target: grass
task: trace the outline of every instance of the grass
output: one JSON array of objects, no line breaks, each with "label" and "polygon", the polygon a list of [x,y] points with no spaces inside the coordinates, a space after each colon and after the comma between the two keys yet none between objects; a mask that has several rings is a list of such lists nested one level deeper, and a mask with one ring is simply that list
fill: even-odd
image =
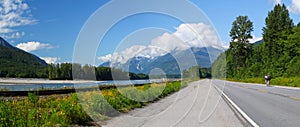
[{"label": "grass", "polygon": [[29,94],[28,98],[20,101],[13,100],[7,101],[1,101],[0,106],[0,127],[11,126],[18,126],[22,127],[27,126],[54,126],[58,125],[63,126],[67,126],[71,124],[80,124],[80,123],[84,124],[91,120],[87,114],[83,111],[81,105],[77,102],[77,98],[76,94],[73,94],[62,97],[58,97],[52,96],[48,98],[44,99],[38,97],[33,94]]},{"label": "grass", "polygon": [[[272,86],[273,85],[282,86],[297,87],[300,87],[300,78],[298,77],[292,77],[288,78],[284,77],[277,77],[273,79],[272,78],[270,82]],[[264,78],[250,78],[242,79],[238,79],[228,78],[230,79],[225,79],[231,81],[243,82],[250,83],[254,83],[265,84],[265,82]]]},{"label": "grass", "polygon": [[0,127],[13,126],[18,126],[22,127],[27,126],[59,126],[82,125],[87,125],[91,124],[93,120],[97,121],[101,121],[105,120],[111,116],[115,116],[122,112],[127,112],[135,108],[140,108],[152,102],[154,102],[170,94],[180,90],[182,86],[186,86],[187,83],[183,83],[179,81],[175,82],[169,82],[165,84],[148,84],[140,86],[128,87],[123,87],[118,89],[112,88],[94,91],[76,93],[61,96],[53,95],[46,97],[39,97],[34,94],[29,93],[27,98],[22,100],[0,100]]},{"label": "grass", "polygon": [[279,85],[284,86],[296,87],[300,87],[300,78],[295,77],[291,78],[287,78],[279,77],[280,78],[276,78],[272,80],[271,79],[271,84]]},{"label": "grass", "polygon": [[0,91],[9,91],[9,89],[7,88],[0,88]]},{"label": "grass", "polygon": [[254,83],[265,84],[265,80],[262,78],[248,78],[242,79],[230,78],[226,78],[226,80],[231,81],[243,82],[250,83]]}]

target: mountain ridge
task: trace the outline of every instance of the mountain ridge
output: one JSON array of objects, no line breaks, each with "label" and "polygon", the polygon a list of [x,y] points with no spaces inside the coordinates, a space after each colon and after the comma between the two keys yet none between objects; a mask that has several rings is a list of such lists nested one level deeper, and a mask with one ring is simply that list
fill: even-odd
[{"label": "mountain ridge", "polygon": [[11,48],[16,48],[11,45],[5,40],[1,37],[0,38],[0,45],[4,47]]},{"label": "mountain ridge", "polygon": [[11,45],[1,37],[0,38],[0,77],[45,77],[46,73],[45,69],[47,69],[48,64],[43,60],[36,56],[23,50],[18,48]]},{"label": "mountain ridge", "polygon": [[[100,65],[101,66],[109,67],[110,66],[134,73],[139,73],[148,74],[152,72],[150,71],[156,68],[160,69],[165,72],[163,73],[170,74],[181,74],[182,71],[187,69],[191,67],[192,66],[200,66],[205,68],[209,68],[213,62],[223,50],[218,49],[213,47],[193,47],[186,50],[178,51],[173,51],[164,55],[152,58],[139,56],[129,59],[125,64],[117,63],[106,62]],[[178,63],[180,63],[181,67],[180,68]],[[195,60],[194,62],[192,61]]]}]

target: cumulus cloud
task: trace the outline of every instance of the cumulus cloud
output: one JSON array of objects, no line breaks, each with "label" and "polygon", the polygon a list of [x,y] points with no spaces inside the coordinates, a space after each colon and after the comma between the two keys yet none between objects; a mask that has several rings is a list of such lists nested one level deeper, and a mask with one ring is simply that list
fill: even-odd
[{"label": "cumulus cloud", "polygon": [[[30,9],[27,3],[26,3],[22,0],[1,0],[0,3],[0,35],[4,36],[5,34],[16,32],[15,28],[21,26],[23,26],[35,23],[37,21],[33,19],[30,13]],[[13,35],[17,36],[18,32]],[[10,36],[13,37],[15,36]]]},{"label": "cumulus cloud", "polygon": [[213,28],[209,25],[202,23],[193,23],[189,24],[182,24],[178,27],[177,27],[175,32],[173,33],[165,33],[153,39],[152,40],[149,46],[135,45],[132,46],[128,48],[123,51],[114,53],[115,54],[109,54],[105,56],[98,57],[99,60],[106,61],[110,61],[122,63],[125,63],[130,59],[134,57],[140,56],[147,57],[153,57],[160,56],[173,51],[180,50],[185,50],[192,47],[208,47],[210,46],[215,48],[224,49],[224,48]]},{"label": "cumulus cloud", "polygon": [[253,36],[253,38],[251,39],[249,39],[249,43],[254,43],[263,39],[263,37],[259,37]]},{"label": "cumulus cloud", "polygon": [[221,47],[220,46],[221,42],[220,41],[218,38],[218,36],[215,32],[211,26],[203,23],[199,23],[197,24],[183,24],[178,27],[176,32],[174,34],[190,47],[204,47],[211,46],[217,48],[223,48]]},{"label": "cumulus cloud", "polygon": [[144,46],[135,45],[131,47],[126,49],[120,53],[120,55],[115,53],[113,58],[112,59],[113,61],[117,61],[123,63],[127,62],[130,58],[132,58],[136,56],[143,51],[146,47]]},{"label": "cumulus cloud", "polygon": [[293,13],[294,13],[298,14],[296,13],[300,14],[300,0],[292,0],[292,1],[291,5],[288,6],[288,10]]},{"label": "cumulus cloud", "polygon": [[110,54],[107,55],[98,57],[97,59],[105,62],[110,61],[112,59],[112,55]]},{"label": "cumulus cloud", "polygon": [[125,63],[130,59],[136,56],[145,56],[149,54],[151,52],[147,53],[144,51],[149,50],[148,47],[139,45],[135,45],[131,47],[124,50],[119,53],[110,54],[103,56],[98,57],[98,60],[105,61],[103,62],[112,61],[121,63]]},{"label": "cumulus cloud", "polygon": [[[289,11],[296,14],[300,14],[300,0],[291,0],[291,4],[289,5],[287,6],[289,7],[287,7]],[[281,4],[282,2],[282,0],[272,0],[274,4]]]},{"label": "cumulus cloud", "polygon": [[54,47],[52,45],[38,42],[27,42],[25,43],[21,43],[17,45],[16,46],[16,47],[28,52],[38,50],[45,49],[49,49]]},{"label": "cumulus cloud", "polygon": [[45,60],[45,62],[49,64],[54,63],[55,63],[59,62],[60,58],[61,57],[41,57],[41,59]]}]

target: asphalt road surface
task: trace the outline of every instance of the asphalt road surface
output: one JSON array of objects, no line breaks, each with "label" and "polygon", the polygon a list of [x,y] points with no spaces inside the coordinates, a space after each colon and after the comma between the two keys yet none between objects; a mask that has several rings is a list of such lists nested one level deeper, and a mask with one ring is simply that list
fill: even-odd
[{"label": "asphalt road surface", "polygon": [[107,127],[168,127],[172,126],[179,127],[240,127],[245,125],[239,120],[237,116],[229,106],[223,99],[220,94],[215,88],[212,84],[212,80],[205,79],[190,84],[185,88],[176,93],[169,96],[155,103],[153,103],[143,108],[133,110],[133,111],[121,115],[105,122],[106,123],[101,123],[102,126]]},{"label": "asphalt road surface", "polygon": [[258,84],[244,83],[231,82],[219,80],[213,80],[212,82],[219,88],[237,105],[254,121],[261,127],[300,127],[300,89],[297,88],[279,87],[274,86],[268,87],[265,85]]}]

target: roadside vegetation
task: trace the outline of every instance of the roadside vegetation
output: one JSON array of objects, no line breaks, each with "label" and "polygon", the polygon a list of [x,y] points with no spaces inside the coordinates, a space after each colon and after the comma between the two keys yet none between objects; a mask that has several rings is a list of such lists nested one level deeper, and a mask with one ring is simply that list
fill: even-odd
[{"label": "roadside vegetation", "polygon": [[231,42],[228,50],[221,54],[217,60],[212,65],[213,70],[212,75],[218,78],[224,78],[236,81],[259,83],[265,84],[264,75],[271,74],[271,85],[279,85],[296,87],[300,87],[300,65],[300,22],[298,25],[294,25],[293,21],[289,16],[289,12],[285,5],[278,4],[269,12],[265,20],[265,24],[262,35],[263,39],[253,44],[249,44],[249,39],[254,37],[250,34],[253,30],[253,23],[248,16],[238,16],[232,25],[232,28],[230,32]]},{"label": "roadside vegetation", "polygon": [[29,93],[27,98],[19,100],[6,100],[4,99],[0,101],[0,126],[44,126],[59,126],[82,125],[94,125],[93,120],[102,121],[119,114],[119,112],[127,112],[135,108],[140,108],[152,102],[154,102],[171,94],[179,90],[187,85],[187,82],[176,81],[174,82],[170,82],[158,84],[147,84],[139,86],[129,87],[123,87],[118,89],[114,88],[105,89],[86,92],[81,92],[76,94],[60,95],[53,95],[45,97],[39,97],[32,93]]},{"label": "roadside vegetation", "polygon": [[[286,77],[278,77],[271,80],[271,85],[285,86],[292,87],[300,87],[300,78],[294,77],[284,78]],[[243,82],[250,83],[254,83],[265,84],[265,79],[263,78],[250,78],[240,79],[234,78],[236,79],[232,78],[226,78],[226,80],[232,81]]]}]

